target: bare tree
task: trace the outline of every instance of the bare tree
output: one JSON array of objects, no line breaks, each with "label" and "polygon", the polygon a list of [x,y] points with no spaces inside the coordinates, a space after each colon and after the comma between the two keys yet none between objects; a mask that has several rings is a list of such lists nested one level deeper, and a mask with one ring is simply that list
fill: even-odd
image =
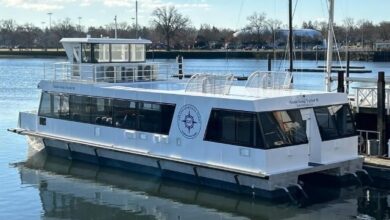
[{"label": "bare tree", "polygon": [[350,17],[346,17],[343,21],[343,24],[346,35],[345,35],[346,37],[345,42],[348,50],[349,47],[350,39],[351,32],[352,32],[355,25],[354,19]]},{"label": "bare tree", "polygon": [[255,38],[258,45],[260,45],[262,37],[261,39],[261,37],[263,30],[267,27],[266,18],[266,14],[264,13],[260,13],[254,12],[251,16],[247,17],[247,19],[249,23],[246,27],[246,29],[255,34]]},{"label": "bare tree", "polygon": [[168,7],[163,7],[155,9],[152,14],[155,17],[152,21],[157,31],[161,33],[164,37],[167,45],[167,50],[170,50],[171,44],[171,40],[181,31],[188,27],[189,23],[190,22],[188,18],[179,13],[176,8],[172,6],[173,7],[166,8]]}]

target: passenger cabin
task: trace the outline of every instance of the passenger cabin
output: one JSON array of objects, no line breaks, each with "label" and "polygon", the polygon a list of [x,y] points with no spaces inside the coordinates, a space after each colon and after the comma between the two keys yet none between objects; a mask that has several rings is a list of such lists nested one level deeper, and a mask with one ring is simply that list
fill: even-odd
[{"label": "passenger cabin", "polygon": [[117,83],[121,82],[144,81],[156,80],[156,65],[146,63],[146,45],[151,43],[151,41],[143,39],[122,39],[100,38],[63,38],[60,42],[62,43],[68,58],[68,63],[60,65],[59,68],[64,68],[68,71],[70,80],[71,79],[98,82],[113,82]]}]

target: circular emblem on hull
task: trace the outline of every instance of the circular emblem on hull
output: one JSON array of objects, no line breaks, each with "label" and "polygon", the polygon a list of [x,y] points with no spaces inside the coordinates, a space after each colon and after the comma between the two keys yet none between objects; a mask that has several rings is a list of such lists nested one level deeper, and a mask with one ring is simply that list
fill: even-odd
[{"label": "circular emblem on hull", "polygon": [[182,107],[181,108],[178,114],[177,123],[178,123],[178,127],[180,131],[183,136],[189,139],[192,139],[196,137],[199,133],[201,129],[201,116],[199,112],[196,107],[190,104],[187,104]]}]

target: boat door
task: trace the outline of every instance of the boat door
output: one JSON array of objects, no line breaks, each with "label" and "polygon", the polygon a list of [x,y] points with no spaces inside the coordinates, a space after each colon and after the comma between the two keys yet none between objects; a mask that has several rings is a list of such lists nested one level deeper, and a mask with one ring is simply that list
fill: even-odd
[{"label": "boat door", "polygon": [[305,109],[301,109],[302,119],[306,121],[306,132],[308,140],[308,151],[309,163],[314,164],[320,164],[321,162],[321,140],[318,128],[316,119],[312,108],[307,108]]}]

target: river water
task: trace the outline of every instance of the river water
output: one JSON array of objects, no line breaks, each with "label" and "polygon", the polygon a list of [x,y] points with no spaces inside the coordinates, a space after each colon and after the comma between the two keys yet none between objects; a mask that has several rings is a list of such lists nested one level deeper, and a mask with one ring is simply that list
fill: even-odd
[{"label": "river water", "polygon": [[[154,177],[98,167],[93,165],[65,160],[39,154],[29,158],[26,138],[6,131],[7,128],[13,128],[17,126],[18,112],[37,109],[40,92],[37,88],[37,84],[44,76],[43,67],[64,60],[58,59],[4,59],[0,60],[0,219],[384,219],[390,217],[390,191],[366,186],[355,186],[343,188],[316,188],[308,191],[309,199],[303,203],[296,204],[288,203],[276,203],[197,186],[161,179]],[[238,75],[245,75],[257,69],[266,70],[266,60],[222,60],[185,60],[185,70],[203,72],[211,69],[216,72],[228,71]],[[295,74],[294,81],[296,87],[306,89],[323,89],[323,74],[319,73]],[[353,65],[363,65],[373,70],[373,74],[360,74],[361,77],[375,77],[378,71],[386,71],[390,76],[390,63],[376,63],[354,62]],[[317,63],[312,61],[296,62],[296,67],[314,67]],[[282,68],[285,64],[279,61],[273,63],[274,68]],[[173,60],[159,60],[174,64]]]}]

